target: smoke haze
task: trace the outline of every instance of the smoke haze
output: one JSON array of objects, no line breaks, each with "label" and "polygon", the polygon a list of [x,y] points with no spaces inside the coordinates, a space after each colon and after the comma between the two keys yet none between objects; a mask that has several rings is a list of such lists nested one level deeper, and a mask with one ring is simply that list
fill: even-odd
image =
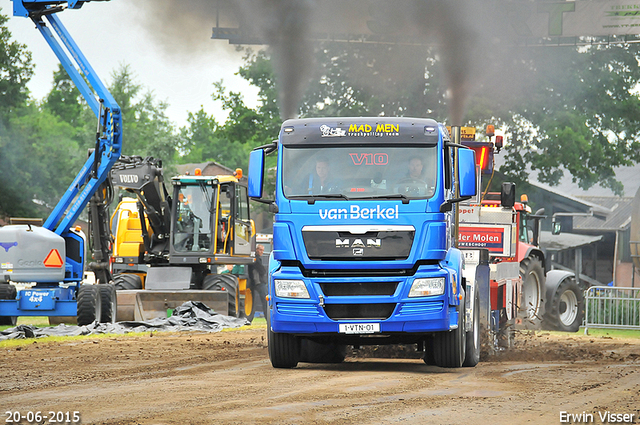
[{"label": "smoke haze", "polygon": [[[441,66],[446,77],[449,121],[456,126],[463,123],[465,105],[474,88],[478,87],[488,64],[481,54],[483,46],[496,47],[499,38],[495,33],[483,0],[348,0],[218,0],[137,0],[148,29],[155,34],[169,53],[187,55],[194,49],[210,49],[213,54],[223,54],[234,49],[223,40],[211,40],[211,30],[217,21],[220,27],[238,27],[249,28],[257,38],[270,46],[276,73],[282,119],[296,117],[300,101],[314,70],[312,33],[321,30],[330,34],[341,31],[389,34],[400,29],[407,36],[402,40],[406,44],[428,44],[437,46]],[[395,68],[415,68],[415,64],[407,63],[406,54],[398,54],[398,60],[406,61]],[[425,62],[417,55],[412,60]]]}]

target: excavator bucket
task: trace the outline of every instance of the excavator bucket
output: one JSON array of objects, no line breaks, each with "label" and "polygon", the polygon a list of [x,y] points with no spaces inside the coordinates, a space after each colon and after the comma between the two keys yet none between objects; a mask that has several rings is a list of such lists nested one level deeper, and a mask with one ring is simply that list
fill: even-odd
[{"label": "excavator bucket", "polygon": [[236,311],[229,311],[234,304],[233,300],[230,300],[230,295],[227,291],[195,290],[161,291],[145,290],[121,290],[117,292],[117,321],[138,321],[169,317],[174,309],[188,301],[199,301],[211,308],[217,313],[225,315],[236,316]]}]

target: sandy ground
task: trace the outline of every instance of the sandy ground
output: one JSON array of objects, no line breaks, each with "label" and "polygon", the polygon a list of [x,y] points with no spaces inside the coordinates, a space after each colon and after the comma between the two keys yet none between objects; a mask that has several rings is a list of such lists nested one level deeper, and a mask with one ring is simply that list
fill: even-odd
[{"label": "sandy ground", "polygon": [[[570,415],[584,414],[582,422],[607,423],[599,417],[607,412],[618,415],[613,419],[631,419],[628,423],[640,423],[640,340],[611,339],[571,334],[526,333],[518,335],[515,349],[483,361],[475,368],[445,369],[426,365],[419,359],[372,358],[352,352],[342,364],[300,364],[296,369],[275,369],[270,366],[266,345],[266,328],[259,328],[210,334],[198,333],[165,334],[157,333],[136,337],[113,337],[52,343],[34,341],[22,347],[1,348],[0,403],[3,423],[10,423],[17,410],[23,415],[38,412],[48,417],[77,413],[84,424],[233,424],[260,423],[295,424],[359,424],[416,423],[453,424],[546,424],[569,423]],[[39,423],[57,423],[43,420]]]}]

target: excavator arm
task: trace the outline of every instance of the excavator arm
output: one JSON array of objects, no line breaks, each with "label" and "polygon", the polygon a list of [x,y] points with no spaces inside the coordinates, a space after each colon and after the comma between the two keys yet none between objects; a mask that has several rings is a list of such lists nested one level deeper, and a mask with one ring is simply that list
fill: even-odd
[{"label": "excavator arm", "polygon": [[[111,171],[111,180],[114,187],[119,187],[137,195],[139,215],[141,222],[142,234],[146,252],[160,260],[168,253],[168,243],[170,238],[171,216],[171,199],[165,185],[162,164],[161,160],[150,157],[143,158],[139,156],[122,156]],[[152,231],[151,237],[146,227],[145,216],[148,220]]]}]

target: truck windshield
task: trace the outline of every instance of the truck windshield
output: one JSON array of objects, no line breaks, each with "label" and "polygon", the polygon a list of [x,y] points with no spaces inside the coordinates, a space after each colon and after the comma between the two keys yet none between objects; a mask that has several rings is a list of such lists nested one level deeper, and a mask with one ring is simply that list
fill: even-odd
[{"label": "truck windshield", "polygon": [[437,146],[421,146],[394,147],[377,145],[370,147],[356,147],[352,146],[336,147],[284,147],[282,169],[284,195],[289,198],[324,198],[337,199],[396,198],[400,196],[412,199],[432,197],[435,191],[437,171]]}]

